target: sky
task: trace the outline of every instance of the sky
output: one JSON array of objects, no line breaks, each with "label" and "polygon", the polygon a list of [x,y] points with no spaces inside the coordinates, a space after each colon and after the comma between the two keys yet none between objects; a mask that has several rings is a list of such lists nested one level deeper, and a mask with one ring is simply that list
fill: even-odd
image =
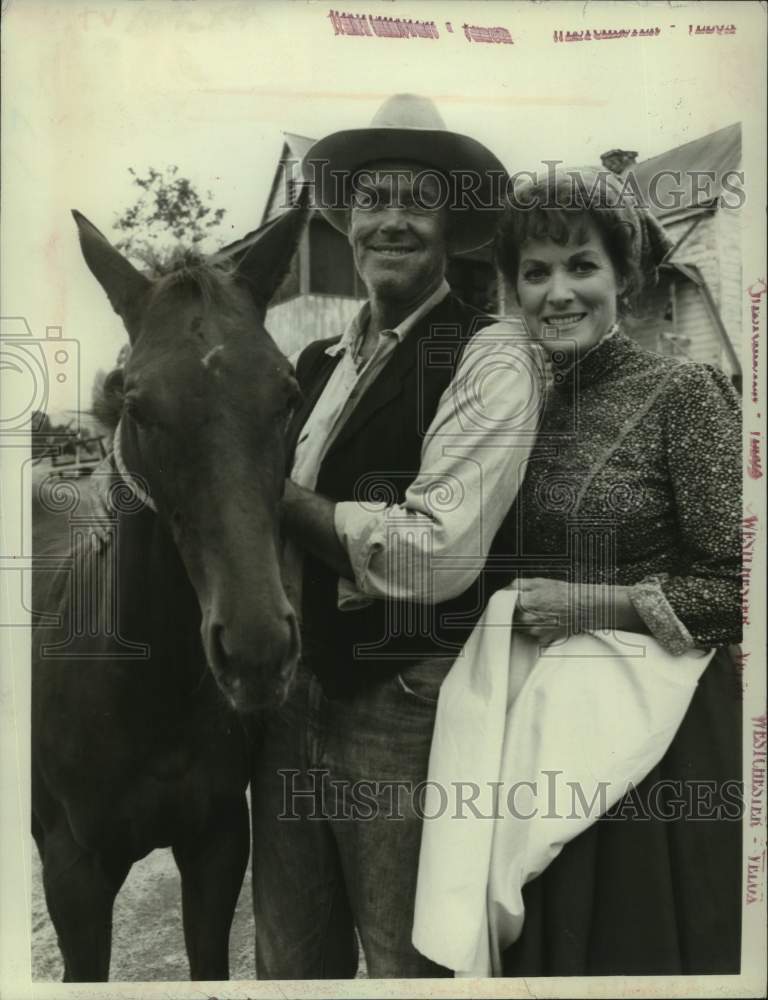
[{"label": "sky", "polygon": [[[65,0],[11,0],[3,16],[2,203],[2,317],[24,317],[34,338],[45,339],[47,327],[60,328],[62,337],[76,342],[81,405],[87,406],[95,371],[110,368],[126,335],[81,258],[70,209],[77,208],[113,239],[113,220],[135,199],[128,169],[174,165],[226,210],[227,235],[234,239],[258,225],[286,131],[317,137],[342,128],[365,126],[391,93],[411,91],[434,98],[449,128],[471,135],[491,148],[511,171],[537,168],[545,158],[573,164],[598,163],[600,153],[617,146],[638,151],[641,160],[737,121],[755,122],[766,10],[755,4],[454,2],[394,0],[333,6],[335,2],[228,2],[224,0]],[[435,21],[439,39],[335,36],[330,9]],[[659,26],[658,36],[565,44],[554,42],[553,31]],[[461,29],[463,24],[507,27],[513,45],[470,43]],[[736,35],[694,36],[688,24],[737,24]],[[71,378],[64,388],[52,384],[50,409],[76,405]],[[761,128],[747,128],[745,143],[763,142]],[[15,336],[23,327],[4,319],[4,335]]]}]

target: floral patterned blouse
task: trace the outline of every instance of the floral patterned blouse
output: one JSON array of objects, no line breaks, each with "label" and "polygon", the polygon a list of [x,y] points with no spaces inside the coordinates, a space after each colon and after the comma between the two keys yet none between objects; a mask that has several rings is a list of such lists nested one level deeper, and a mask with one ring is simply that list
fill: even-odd
[{"label": "floral patterned blouse", "polygon": [[619,331],[602,341],[568,372],[555,373],[543,414],[540,431],[512,517],[505,530],[507,551],[513,545],[524,575],[553,577],[578,582],[631,585],[630,599],[651,633],[672,652],[737,643],[741,636],[741,539],[742,493],[740,400],[728,378],[719,369],[650,353]]}]

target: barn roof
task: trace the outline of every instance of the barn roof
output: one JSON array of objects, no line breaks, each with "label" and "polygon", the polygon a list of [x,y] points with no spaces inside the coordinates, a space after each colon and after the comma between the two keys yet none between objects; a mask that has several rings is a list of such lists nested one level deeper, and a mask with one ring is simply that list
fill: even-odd
[{"label": "barn roof", "polygon": [[293,133],[285,132],[284,135],[286,144],[288,145],[296,158],[302,159],[316,141],[316,139]]},{"label": "barn roof", "polygon": [[[715,206],[722,191],[723,175],[738,169],[741,161],[741,123],[735,123],[719,130],[669,150],[636,165],[632,171],[644,195],[648,197],[651,183],[654,177],[663,171],[680,171],[682,176],[682,193],[678,196],[673,196],[672,192],[681,188],[676,179],[666,175],[656,182],[656,202],[670,207],[660,207],[651,201],[651,206],[658,217],[665,218],[695,209]],[[699,192],[689,174],[693,171],[711,171],[715,179],[710,183],[701,183]]]},{"label": "barn roof", "polygon": [[278,215],[286,206],[286,194],[293,183],[301,180],[301,162],[307,152],[314,143],[314,139],[294,133],[283,132],[284,141],[275,175],[266,202],[261,221],[262,226]]}]

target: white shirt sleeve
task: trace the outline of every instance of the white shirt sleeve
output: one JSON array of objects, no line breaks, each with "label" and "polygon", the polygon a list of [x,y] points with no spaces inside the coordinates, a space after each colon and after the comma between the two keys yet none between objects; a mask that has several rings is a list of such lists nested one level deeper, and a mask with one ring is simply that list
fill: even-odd
[{"label": "white shirt sleeve", "polygon": [[519,489],[538,424],[544,369],[539,349],[531,344],[521,321],[511,319],[488,326],[473,337],[462,355],[455,377],[444,392],[423,443],[420,469],[400,505],[340,501],[335,508],[335,529],[349,556],[356,581],[339,580],[338,607],[344,610],[362,606],[374,599],[388,598],[434,604],[459,596],[476,580],[485,563],[493,539]]}]

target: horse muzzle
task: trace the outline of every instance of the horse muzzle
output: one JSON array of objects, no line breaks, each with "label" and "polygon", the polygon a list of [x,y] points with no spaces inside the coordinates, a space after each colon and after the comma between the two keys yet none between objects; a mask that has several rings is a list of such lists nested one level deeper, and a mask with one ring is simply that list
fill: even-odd
[{"label": "horse muzzle", "polygon": [[237,627],[223,620],[203,621],[202,635],[208,661],[217,684],[235,709],[240,712],[247,713],[279,704],[285,699],[294,677],[300,654],[300,640],[298,623],[294,611],[289,607],[284,613],[271,618],[249,621],[246,627]]}]

